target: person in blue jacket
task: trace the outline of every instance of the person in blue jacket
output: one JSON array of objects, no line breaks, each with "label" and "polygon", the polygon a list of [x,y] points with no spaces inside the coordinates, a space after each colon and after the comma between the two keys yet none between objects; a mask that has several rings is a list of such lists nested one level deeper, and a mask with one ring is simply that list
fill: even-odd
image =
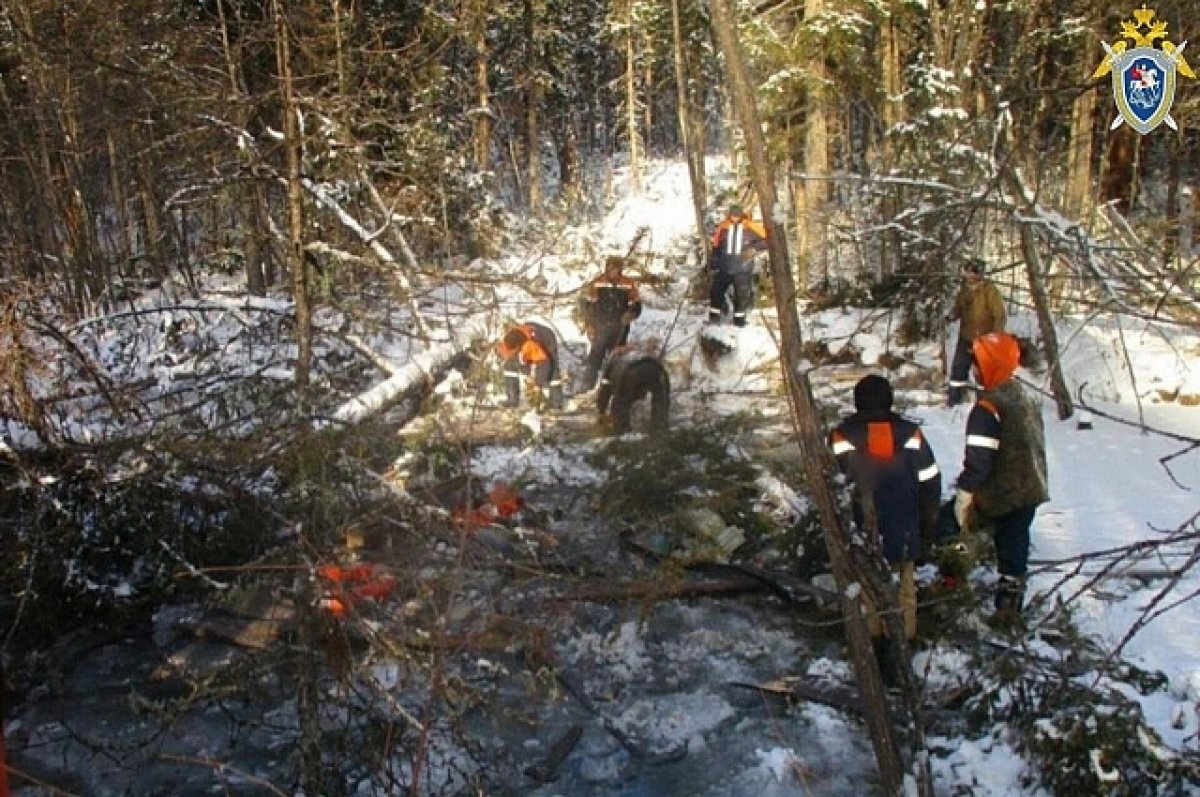
[{"label": "person in blue jacket", "polygon": [[[922,551],[922,539],[931,537],[936,523],[942,480],[933,452],[917,424],[892,412],[893,390],[887,379],[869,374],[854,386],[855,411],[832,431],[829,441],[840,468],[853,485],[853,517],[858,528],[868,534],[869,544],[876,546],[898,579],[898,594],[906,638],[913,639],[917,630],[917,605],[913,563]],[[870,608],[867,619],[884,682],[893,685],[898,677],[899,657],[874,606]]]}]

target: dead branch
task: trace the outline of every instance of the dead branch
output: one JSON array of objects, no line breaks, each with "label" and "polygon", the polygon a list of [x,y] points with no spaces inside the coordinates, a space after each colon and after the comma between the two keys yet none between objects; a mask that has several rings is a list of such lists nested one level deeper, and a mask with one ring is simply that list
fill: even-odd
[{"label": "dead branch", "polygon": [[768,588],[767,584],[755,577],[744,577],[675,584],[665,583],[658,576],[647,580],[614,585],[611,579],[603,579],[600,585],[584,587],[550,598],[553,602],[591,602],[662,601],[696,597],[707,597],[763,591]]},{"label": "dead branch", "polygon": [[551,747],[541,764],[528,767],[523,771],[528,777],[543,783],[547,783],[556,780],[562,763],[574,748],[582,735],[582,725],[572,725],[567,730]]}]

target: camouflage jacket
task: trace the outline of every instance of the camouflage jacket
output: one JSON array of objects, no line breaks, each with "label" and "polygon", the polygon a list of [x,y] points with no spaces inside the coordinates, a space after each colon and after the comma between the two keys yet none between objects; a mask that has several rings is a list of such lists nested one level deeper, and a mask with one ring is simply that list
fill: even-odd
[{"label": "camouflage jacket", "polygon": [[1040,409],[1015,380],[1010,379],[983,392],[968,416],[964,469],[957,482],[958,488],[975,494],[975,507],[982,516],[998,517],[1022,507],[1040,504],[1049,499],[1043,423]]},{"label": "camouflage jacket", "polygon": [[960,320],[959,338],[970,341],[986,333],[1004,331],[1006,323],[1006,312],[1002,296],[993,283],[985,280],[974,287],[963,287],[957,295],[950,315],[951,319]]}]

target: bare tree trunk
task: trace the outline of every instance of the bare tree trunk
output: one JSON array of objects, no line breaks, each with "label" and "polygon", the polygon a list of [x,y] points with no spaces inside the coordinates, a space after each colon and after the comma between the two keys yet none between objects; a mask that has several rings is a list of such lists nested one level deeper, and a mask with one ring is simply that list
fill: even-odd
[{"label": "bare tree trunk", "polygon": [[[1072,105],[1071,129],[1069,143],[1066,190],[1064,200],[1064,210],[1069,217],[1084,222],[1089,214],[1092,194],[1092,170],[1093,132],[1096,113],[1097,91],[1082,91]],[[1090,45],[1086,48],[1087,56],[1084,61],[1091,62],[1096,48]]]},{"label": "bare tree trunk", "polygon": [[[804,134],[804,176],[796,182],[794,193],[796,204],[797,245],[796,260],[797,278],[801,291],[807,291],[815,266],[820,266],[819,273],[825,276],[823,257],[824,243],[824,216],[827,206],[829,164],[826,105],[824,86],[826,78],[825,53],[815,50],[805,65],[809,78],[806,90]],[[825,10],[825,0],[805,0],[805,19],[814,19]]]},{"label": "bare tree trunk", "polygon": [[487,15],[488,3],[483,0],[471,4],[470,40],[474,56],[474,86],[476,97],[476,106],[472,120],[473,126],[472,140],[475,169],[480,172],[488,171],[490,166],[491,138],[491,118],[489,72],[489,54],[487,42]]},{"label": "bare tree trunk", "polygon": [[[264,209],[261,184],[255,179],[243,189],[236,189],[242,192],[242,201],[238,213],[243,229],[243,259],[249,293],[260,296],[265,295],[268,282],[263,264],[268,248],[264,243],[265,221],[262,214]],[[240,54],[235,52],[229,33],[229,26],[225,11],[225,3],[217,3],[217,9],[226,69],[232,97],[242,100],[240,109],[235,112],[236,125],[243,130],[249,117],[247,92],[239,71]],[[252,173],[256,165],[253,161],[254,155],[250,148],[240,148]]]},{"label": "bare tree trunk", "polygon": [[159,202],[154,192],[154,184],[149,165],[144,159],[138,159],[134,162],[137,173],[137,182],[145,239],[145,247],[156,275],[161,281],[165,281],[169,276],[167,250],[165,246],[165,235],[160,214]]},{"label": "bare tree trunk", "polygon": [[679,4],[680,0],[671,0],[674,66],[680,133],[688,168],[698,240],[700,244],[700,264],[703,269],[707,263],[711,244],[707,232],[706,208],[707,204],[706,178],[703,157],[704,145],[703,138],[694,127],[695,115],[688,88],[690,73],[683,44]]},{"label": "bare tree trunk", "polygon": [[[308,270],[304,250],[303,186],[301,179],[301,132],[298,125],[298,110],[292,78],[289,35],[281,0],[273,0],[272,6],[275,24],[275,43],[282,104],[285,159],[288,202],[288,231],[287,264],[291,273],[296,317],[297,356],[295,370],[295,381],[301,389],[308,384],[312,355],[312,313],[310,305]],[[320,790],[305,789],[316,794]]]},{"label": "bare tree trunk", "polygon": [[118,256],[121,267],[121,277],[127,277],[134,253],[134,237],[128,209],[128,199],[125,189],[126,181],[123,177],[118,156],[118,149],[114,135],[111,130],[106,133],[106,143],[108,151],[110,187],[117,228]]},{"label": "bare tree trunk", "polygon": [[643,157],[649,157],[653,150],[654,124],[654,93],[651,89],[655,86],[653,69],[652,50],[652,43],[648,32],[643,30],[641,38],[643,57],[641,82],[645,99],[642,104],[642,128],[644,132],[643,145]]},{"label": "bare tree trunk", "polygon": [[[1051,387],[1060,420],[1065,420],[1073,415],[1073,402],[1062,371],[1057,335],[1042,277],[1043,269],[1036,234],[1029,223],[1020,223],[1020,231],[1022,252],[1024,257],[1029,288],[1037,316],[1047,359],[1050,365]],[[1020,205],[1033,217],[1036,210],[1034,201],[1010,163],[1005,162],[1001,168],[1005,179]]]},{"label": "bare tree trunk", "polygon": [[526,44],[527,48],[526,73],[525,138],[527,187],[527,204],[532,211],[540,205],[540,174],[539,117],[542,93],[540,74],[540,62],[537,43],[538,32],[537,5],[536,0],[524,0]]},{"label": "bare tree trunk", "polygon": [[[305,794],[324,795],[324,771],[322,759],[323,742],[320,721],[321,674],[319,665],[321,650],[319,634],[320,620],[315,610],[316,598],[309,580],[302,575],[294,579],[294,600],[296,608],[296,646],[295,652],[296,706],[298,729],[297,744],[301,766],[301,782]],[[272,0],[277,4],[281,0]]]},{"label": "bare tree trunk", "polygon": [[[346,101],[349,97],[349,77],[346,59],[345,29],[347,24],[343,19],[342,0],[332,0],[333,27],[335,50],[335,63],[337,79],[339,106],[344,109],[349,107]],[[353,0],[350,0],[351,12],[353,9]]]},{"label": "bare tree trunk", "polygon": [[258,296],[265,296],[268,285],[265,263],[269,255],[269,248],[264,239],[263,230],[265,226],[261,215],[265,210],[262,197],[262,186],[256,181],[245,189],[245,206],[239,210],[243,227],[243,251],[244,267],[246,272],[248,293]]},{"label": "bare tree trunk", "polygon": [[625,64],[624,82],[626,110],[626,124],[630,158],[631,189],[636,193],[640,193],[642,189],[641,181],[642,159],[637,112],[638,107],[635,39],[633,28],[633,0],[623,0],[622,17],[624,28],[623,40]]},{"label": "bare tree trunk", "polygon": [[[897,160],[889,134],[905,120],[903,97],[903,49],[900,29],[897,17],[901,7],[899,3],[892,3],[881,29],[880,53],[881,57],[883,97],[882,101],[883,139],[880,143],[880,161],[883,174],[888,174],[895,165]],[[880,276],[889,276],[897,271],[901,250],[899,235],[891,226],[883,235],[880,256]],[[894,218],[902,208],[901,198],[896,193],[903,190],[898,186],[885,194],[881,208],[884,220]]]},{"label": "bare tree trunk", "polygon": [[1182,134],[1178,132],[1169,133],[1167,146],[1169,150],[1167,189],[1165,215],[1166,229],[1163,237],[1162,262],[1165,269],[1170,270],[1177,256],[1181,225],[1181,209],[1182,159]]},{"label": "bare tree trunk", "polygon": [[1101,183],[1101,204],[1112,203],[1117,211],[1123,215],[1128,215],[1137,192],[1136,182],[1137,158],[1141,136],[1128,125],[1123,125],[1110,133],[1108,150],[1106,154],[1104,176]]},{"label": "bare tree trunk", "polygon": [[[796,301],[796,289],[790,271],[785,234],[775,219],[776,189],[749,76],[741,52],[734,15],[727,0],[709,0],[715,37],[727,63],[732,98],[745,136],[747,153],[768,233],[769,256],[780,328],[782,370],[809,486],[821,518],[832,569],[840,591],[843,616],[852,664],[862,693],[865,717],[885,791],[894,797],[903,794],[904,768],[888,713],[886,697],[866,626],[862,596],[863,579],[857,577],[849,556],[847,533],[835,502],[832,481],[838,468],[825,441],[807,375],[801,372],[801,336]],[[920,757],[913,774],[923,795],[934,794],[926,757]]]},{"label": "bare tree trunk", "polygon": [[572,206],[582,197],[582,159],[580,154],[576,114],[573,106],[570,102],[560,103],[562,107],[559,123],[554,126],[553,136],[559,164],[560,195],[568,206]]}]

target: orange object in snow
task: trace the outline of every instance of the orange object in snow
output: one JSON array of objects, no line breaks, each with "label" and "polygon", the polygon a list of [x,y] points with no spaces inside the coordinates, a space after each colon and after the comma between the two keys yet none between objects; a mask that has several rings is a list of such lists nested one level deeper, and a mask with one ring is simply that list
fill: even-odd
[{"label": "orange object in snow", "polygon": [[331,564],[321,565],[317,572],[327,580],[336,583],[349,583],[369,580],[373,575],[374,568],[370,565],[363,564],[346,567]]},{"label": "orange object in snow", "polygon": [[326,597],[321,600],[319,604],[320,607],[335,617],[341,618],[345,616],[347,612],[347,607],[341,600],[335,597]]},{"label": "orange object in snow", "polygon": [[472,533],[499,520],[510,518],[524,507],[524,500],[508,484],[498,484],[489,492],[487,500],[477,508],[458,507],[452,514],[452,520],[464,533]]},{"label": "orange object in snow", "polygon": [[497,515],[502,518],[508,518],[520,511],[524,503],[522,498],[507,484],[498,484],[489,492],[488,500],[495,509]]},{"label": "orange object in snow", "polygon": [[376,565],[364,564],[345,566],[328,564],[318,567],[318,574],[336,588],[320,601],[320,606],[335,617],[344,617],[349,609],[348,605],[362,600],[383,601],[392,595],[396,585],[396,579],[389,571]]}]

